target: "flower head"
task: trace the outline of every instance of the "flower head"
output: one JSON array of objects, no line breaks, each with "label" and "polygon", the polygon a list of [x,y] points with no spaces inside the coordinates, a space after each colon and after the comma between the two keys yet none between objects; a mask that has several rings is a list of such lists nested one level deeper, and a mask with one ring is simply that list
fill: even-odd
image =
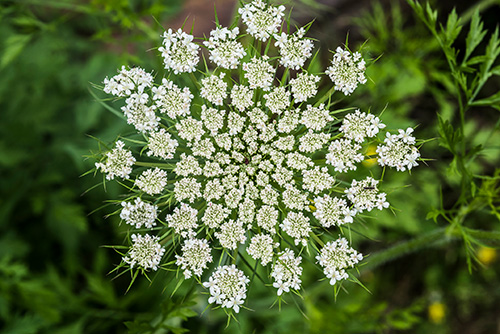
[{"label": "flower head", "polygon": [[174,33],[171,28],[163,34],[163,46],[158,49],[161,53],[164,60],[165,69],[171,69],[176,74],[183,72],[194,72],[199,61],[198,52],[199,46],[193,42],[193,36],[186,33],[180,29]]},{"label": "flower head", "polygon": [[157,270],[165,250],[158,242],[159,238],[155,236],[147,235],[142,236],[138,234],[133,234],[131,237],[133,242],[132,246],[125,257],[123,257],[123,261],[129,264],[131,268],[135,267],[139,267],[146,270],[149,269]]},{"label": "flower head", "polygon": [[249,279],[244,275],[243,271],[237,269],[235,265],[228,266],[226,265],[217,268],[215,272],[210,276],[209,281],[203,283],[203,287],[208,288],[211,296],[208,301],[210,303],[215,303],[224,308],[232,308],[237,313],[239,313],[240,306],[246,298],[247,284],[249,283]]},{"label": "flower head", "polygon": [[340,238],[334,241],[330,241],[321,249],[320,254],[316,258],[321,267],[323,267],[326,277],[330,279],[330,284],[333,285],[338,281],[346,279],[350,276],[344,270],[353,266],[363,259],[362,255],[348,245],[347,239],[338,237]]},{"label": "flower head", "polygon": [[193,274],[198,277],[202,275],[203,270],[207,268],[207,264],[212,262],[211,250],[209,246],[208,241],[204,239],[196,239],[186,239],[182,247],[182,256],[176,255],[176,265],[180,266],[183,271],[184,269],[184,276],[189,279]]},{"label": "flower head", "polygon": [[120,216],[121,219],[125,220],[126,223],[136,227],[137,228],[141,228],[143,225],[147,228],[151,228],[156,225],[156,221],[158,212],[158,206],[143,202],[140,198],[136,198],[133,204],[129,202],[122,202],[121,204],[123,208],[121,211]]},{"label": "flower head", "polygon": [[239,13],[243,21],[247,26],[247,33],[264,42],[271,36],[279,30],[284,13],[285,7],[283,6],[276,7],[272,6],[268,6],[261,0],[256,0],[247,4],[242,8],[239,9]]},{"label": "flower head", "polygon": [[115,148],[106,154],[105,162],[95,163],[96,168],[107,174],[105,179],[112,180],[117,176],[123,178],[128,179],[132,171],[132,167],[136,161],[131,152],[125,149],[124,148],[124,143],[121,141],[117,141]]},{"label": "flower head", "polygon": [[346,95],[350,95],[357,87],[358,83],[363,84],[367,82],[364,74],[365,68],[365,62],[362,58],[360,53],[356,52],[353,55],[349,50],[344,50],[340,47],[338,47],[335,52],[330,66],[325,72],[330,78],[335,85],[334,89],[342,92]]}]

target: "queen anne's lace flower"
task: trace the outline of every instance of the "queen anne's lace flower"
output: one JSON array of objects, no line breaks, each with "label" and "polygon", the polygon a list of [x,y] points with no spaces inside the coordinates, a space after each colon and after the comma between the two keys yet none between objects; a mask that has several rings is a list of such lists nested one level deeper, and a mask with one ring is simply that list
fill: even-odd
[{"label": "queen anne's lace flower", "polygon": [[283,32],[279,36],[278,34],[274,35],[276,41],[275,46],[280,47],[280,63],[285,67],[295,70],[299,70],[303,66],[305,62],[312,54],[313,43],[310,39],[304,38],[305,32],[304,28],[300,28],[294,35],[288,35]]},{"label": "queen anne's lace flower", "polygon": [[127,119],[127,123],[133,125],[137,131],[141,132],[156,131],[159,125],[160,119],[155,113],[156,105],[148,106],[138,99],[131,96],[126,101],[127,104],[120,109],[124,112],[124,114]]},{"label": "queen anne's lace flower", "polygon": [[251,89],[261,88],[265,91],[270,90],[274,76],[275,70],[268,62],[268,56],[262,56],[262,58],[253,57],[250,62],[242,64],[243,71],[246,73],[244,75],[248,82]]},{"label": "queen anne's lace flower", "polygon": [[321,249],[320,254],[316,258],[319,264],[323,267],[326,277],[330,279],[330,284],[333,285],[338,281],[346,279],[350,276],[344,270],[353,266],[363,259],[363,255],[349,246],[347,240],[344,238],[340,238],[334,241],[330,241]]},{"label": "queen anne's lace flower", "polygon": [[400,129],[398,135],[392,135],[388,132],[384,141],[385,145],[379,145],[376,151],[379,155],[378,161],[379,165],[384,166],[395,167],[399,171],[411,170],[413,167],[418,166],[417,160],[420,156],[418,149],[414,146],[415,142],[415,138],[411,134],[414,130],[408,127],[406,131]]},{"label": "queen anne's lace flower", "polygon": [[357,87],[358,83],[365,84],[366,80],[364,73],[365,69],[365,62],[362,58],[360,53],[356,51],[353,55],[349,50],[344,50],[339,46],[334,53],[331,66],[327,68],[325,72],[330,78],[335,85],[334,90],[341,91],[346,95],[350,95]]},{"label": "queen anne's lace flower", "polygon": [[137,234],[133,234],[131,237],[133,242],[132,246],[125,257],[123,257],[123,261],[129,264],[131,268],[138,267],[146,270],[149,269],[157,270],[165,250],[158,242],[159,238],[155,236],[151,236],[147,234],[144,236]]},{"label": "queen anne's lace flower", "polygon": [[105,163],[100,162],[95,164],[96,168],[107,174],[105,179],[112,180],[117,176],[128,180],[132,171],[132,167],[136,161],[131,152],[125,149],[124,148],[124,143],[121,141],[117,141],[115,148],[106,154]]},{"label": "queen anne's lace flower", "polygon": [[344,224],[353,222],[353,216],[355,215],[355,211],[351,210],[347,204],[346,200],[339,198],[330,196],[325,194],[323,197],[318,197],[314,199],[316,209],[313,214],[323,227],[328,228],[335,225],[339,226]]},{"label": "queen anne's lace flower", "polygon": [[[204,285],[210,292],[209,303],[237,312],[245,300],[248,278],[235,266],[224,265],[233,260],[255,262],[265,265],[272,263],[270,276],[279,296],[291,289],[300,290],[303,259],[285,246],[293,241],[297,246],[315,249],[326,243],[318,260],[328,278],[335,281],[346,277],[345,270],[362,259],[342,241],[326,242],[331,229],[353,221],[356,213],[389,207],[385,193],[379,193],[375,178],[354,182],[345,190],[346,176],[338,173],[356,169],[355,164],[362,161],[363,141],[375,136],[384,126],[376,116],[357,111],[335,121],[331,115],[341,114],[318,102],[330,97],[314,99],[320,77],[306,73],[280,72],[280,80],[274,80],[279,65],[300,71],[311,54],[312,42],[304,37],[304,28],[291,36],[277,31],[281,28],[284,6],[276,7],[257,0],[244,6],[239,12],[248,34],[261,41],[274,37],[265,47],[250,47],[245,51],[238,40],[245,41],[253,38],[239,38],[239,29],[217,27],[203,43],[210,53],[210,60],[219,68],[199,70],[195,75],[200,77],[185,88],[187,75],[178,77],[174,74],[194,71],[198,60],[198,47],[191,36],[181,31],[166,31],[161,49],[167,73],[156,75],[163,80],[160,85],[153,85],[153,76],[141,69],[122,69],[119,74],[105,81],[105,91],[124,100],[123,113],[139,133],[130,142],[140,146],[139,136],[147,141],[140,154],[142,161],[137,162],[121,141],[95,166],[112,179],[116,176],[129,179],[134,164],[152,169],[134,171],[135,184],[129,188],[135,194],[122,204],[121,217],[126,223],[139,228],[156,228],[170,247],[169,255],[177,252],[176,261],[167,260],[165,266],[176,263],[186,278],[199,277],[213,260],[220,265]],[[390,136],[377,149],[379,164],[401,169],[414,167],[419,156],[409,129]],[[327,72],[335,83],[335,88],[349,95],[363,79],[364,63],[360,54],[339,50]],[[156,269],[164,252],[157,237],[133,235],[134,244],[123,261],[131,268]],[[273,44],[279,48],[280,56],[271,58],[267,54],[274,55]],[[158,215],[165,207],[169,212],[163,220]],[[219,259],[211,258],[213,253],[230,255]]]},{"label": "queen anne's lace flower", "polygon": [[271,6],[266,7],[265,3],[260,0],[256,0],[251,3],[246,4],[244,7],[239,9],[239,13],[241,16],[243,21],[247,26],[247,33],[264,42],[271,36],[279,30],[284,13],[285,7],[281,6],[277,7]]},{"label": "queen anne's lace flower", "polygon": [[201,80],[201,86],[200,95],[207,100],[212,103],[219,106],[223,105],[223,101],[227,96],[227,83],[223,80],[225,76],[225,73],[221,73],[220,75],[212,75]]},{"label": "queen anne's lace flower", "polygon": [[247,86],[239,85],[234,85],[231,91],[230,97],[231,99],[231,103],[234,107],[240,111],[243,111],[249,107],[253,104],[252,97],[253,99],[253,90],[249,89]]},{"label": "queen anne's lace flower", "polygon": [[164,59],[165,69],[172,69],[176,75],[180,72],[194,72],[199,61],[198,52],[199,46],[193,42],[193,36],[186,33],[180,29],[174,33],[171,28],[163,34],[163,46],[158,49],[161,53]]},{"label": "queen anne's lace flower", "polygon": [[145,88],[151,87],[153,82],[153,77],[151,74],[140,68],[132,68],[128,70],[123,65],[118,75],[113,76],[111,79],[105,78],[104,83],[104,93],[111,94],[120,97],[130,96],[133,91],[143,92]]},{"label": "queen anne's lace flower", "polygon": [[177,140],[173,139],[169,133],[164,129],[160,129],[160,132],[154,132],[150,133],[148,145],[148,149],[147,155],[149,156],[154,155],[152,156],[160,157],[167,160],[173,158],[177,148],[178,144]]},{"label": "queen anne's lace flower", "polygon": [[137,228],[141,228],[143,225],[147,228],[151,228],[156,225],[156,221],[158,212],[158,206],[143,202],[140,198],[136,198],[133,204],[129,202],[121,202],[122,208],[120,215],[120,218],[126,221],[126,223],[136,227]]},{"label": "queen anne's lace flower", "polygon": [[160,86],[152,88],[153,98],[157,108],[161,113],[165,113],[172,119],[176,119],[176,117],[182,117],[190,114],[190,107],[193,96],[190,91],[186,86],[182,90],[176,85],[173,82],[163,78]]},{"label": "queen anne's lace flower", "polygon": [[135,183],[139,189],[150,195],[160,194],[166,186],[167,182],[167,174],[165,171],[158,168],[150,169],[145,171],[136,179]]},{"label": "queen anne's lace flower", "polygon": [[211,250],[209,246],[208,241],[204,239],[196,239],[186,239],[182,247],[182,256],[176,255],[176,265],[180,266],[186,279],[190,278],[193,274],[198,277],[202,275],[203,270],[207,268],[207,264],[212,262]]},{"label": "queen anne's lace flower", "polygon": [[348,139],[340,139],[332,142],[328,149],[328,153],[326,156],[326,163],[331,165],[335,167],[335,171],[340,172],[346,172],[349,170],[356,170],[357,168],[355,164],[361,162],[363,159],[363,155],[358,151],[362,149],[359,144],[355,143]]},{"label": "queen anne's lace flower", "polygon": [[285,109],[289,107],[290,103],[290,93],[285,89],[282,85],[281,87],[277,87],[271,92],[264,95],[264,99],[267,99],[265,104],[268,109],[273,113],[277,114],[281,114]]},{"label": "queen anne's lace flower", "polygon": [[277,294],[279,296],[284,292],[289,292],[291,288],[297,290],[301,289],[300,288],[301,281],[300,277],[302,273],[302,267],[300,266],[302,259],[299,255],[296,259],[293,251],[287,248],[285,251],[279,253],[276,261],[273,265],[271,275],[275,280],[272,286],[278,289]]},{"label": "queen anne's lace flower", "polygon": [[237,220],[230,220],[224,223],[220,227],[220,232],[216,232],[215,236],[219,241],[222,247],[232,250],[236,248],[239,243],[243,243],[246,241],[245,230],[241,221]]},{"label": "queen anne's lace flower", "polygon": [[333,117],[330,117],[329,110],[325,109],[324,104],[320,104],[318,107],[314,107],[308,104],[306,110],[304,110],[302,115],[301,122],[303,124],[308,128],[313,130],[320,131],[324,129],[329,122],[333,121]]},{"label": "queen anne's lace flower", "polygon": [[218,267],[214,273],[210,277],[208,281],[203,283],[204,288],[208,288],[211,296],[208,301],[210,303],[214,303],[214,302],[224,308],[231,308],[238,314],[241,306],[246,298],[247,284],[249,283],[249,279],[244,275],[243,271],[240,270],[234,265]]},{"label": "queen anne's lace flower", "polygon": [[202,43],[209,49],[210,53],[209,59],[216,64],[216,65],[226,69],[235,69],[241,60],[246,54],[246,53],[241,43],[237,42],[236,39],[239,33],[239,29],[237,26],[231,30],[225,27],[218,27],[211,31],[209,40]]},{"label": "queen anne's lace flower", "polygon": [[353,180],[350,188],[345,190],[348,198],[353,204],[356,212],[362,212],[365,210],[370,211],[375,207],[381,210],[384,208],[388,208],[389,204],[386,200],[386,193],[379,193],[377,186],[379,182],[371,177],[367,177],[366,179],[361,181]]},{"label": "queen anne's lace flower", "polygon": [[320,80],[321,77],[310,74],[302,72],[303,73],[298,73],[296,78],[290,80],[291,91],[294,99],[296,103],[303,102],[317,94],[317,84]]},{"label": "queen anne's lace flower", "polygon": [[280,225],[280,228],[293,238],[296,246],[300,243],[304,246],[306,246],[308,237],[310,232],[312,231],[310,225],[310,221],[309,217],[304,216],[304,214],[300,212],[289,212],[287,216]]},{"label": "queen anne's lace flower", "polygon": [[271,262],[273,257],[273,248],[280,246],[278,243],[274,243],[270,235],[264,234],[258,234],[253,236],[250,242],[250,244],[246,249],[249,255],[256,260],[261,260],[261,264],[264,266]]},{"label": "queen anne's lace flower", "polygon": [[343,121],[342,125],[339,130],[344,133],[345,137],[355,141],[361,143],[368,137],[370,138],[376,136],[380,129],[385,128],[385,124],[381,123],[379,118],[371,114],[362,113],[359,109],[352,113],[346,115]]},{"label": "queen anne's lace flower", "polygon": [[176,207],[173,212],[173,213],[166,216],[166,219],[169,227],[174,229],[175,233],[179,234],[183,237],[190,236],[194,236],[194,229],[198,226],[197,219],[198,211],[185,203],[181,203],[180,207]]}]

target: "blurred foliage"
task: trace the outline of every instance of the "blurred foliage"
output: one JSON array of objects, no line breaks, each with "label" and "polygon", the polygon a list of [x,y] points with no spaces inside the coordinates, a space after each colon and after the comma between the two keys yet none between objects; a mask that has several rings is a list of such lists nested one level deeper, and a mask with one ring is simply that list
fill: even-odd
[{"label": "blurred foliage", "polygon": [[[0,192],[0,333],[181,333],[188,329],[195,333],[382,333],[492,333],[498,328],[498,307],[500,299],[498,254],[500,189],[498,112],[500,84],[498,54],[498,2],[484,1],[479,4],[460,3],[456,16],[448,2],[439,2],[440,14],[424,4],[400,2],[373,2],[356,20],[359,38],[350,37],[350,47],[368,41],[363,51],[374,59],[382,55],[366,72],[372,81],[348,98],[361,108],[376,113],[384,110],[383,119],[391,128],[415,126],[418,138],[437,138],[423,147],[422,154],[431,161],[408,174],[391,174],[386,185],[390,203],[400,211],[379,213],[375,219],[367,219],[359,231],[371,240],[356,237],[360,250],[369,255],[359,277],[372,294],[349,282],[336,299],[327,281],[317,281],[314,265],[304,268],[304,300],[292,295],[281,307],[268,308],[275,300],[256,284],[249,288],[249,307],[258,312],[245,311],[227,326],[225,313],[205,311],[206,297],[186,281],[172,297],[176,278],[160,273],[151,282],[139,279],[125,295],[131,277],[124,275],[112,280],[107,274],[120,257],[101,245],[118,244],[123,236],[116,217],[103,219],[107,209],[88,215],[108,198],[117,198],[119,189],[108,183],[105,195],[100,188],[84,193],[98,182],[93,177],[78,178],[94,164],[81,158],[98,145],[87,133],[109,142],[128,127],[94,101],[88,91],[89,82],[98,83],[122,64],[134,64],[156,69],[162,61],[147,49],[157,46],[162,27],[158,24],[179,11],[181,1],[139,0],[1,1],[0,6]],[[329,31],[328,26],[314,23],[312,29]],[[333,50],[337,41],[321,40]],[[373,165],[373,174],[381,172]],[[323,59],[330,57],[324,49]]]}]

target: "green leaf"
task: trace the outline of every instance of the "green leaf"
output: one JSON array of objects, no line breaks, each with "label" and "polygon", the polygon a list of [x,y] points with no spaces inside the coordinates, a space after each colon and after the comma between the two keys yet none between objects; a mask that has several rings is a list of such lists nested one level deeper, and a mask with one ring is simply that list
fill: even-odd
[{"label": "green leaf", "polygon": [[486,30],[483,30],[483,22],[481,22],[478,8],[474,13],[471,20],[469,32],[466,39],[466,49],[464,58],[464,62],[468,61],[467,60],[478,45],[480,44],[487,32]]},{"label": "green leaf", "polygon": [[497,93],[487,98],[482,99],[475,101],[471,103],[471,106],[492,106],[492,105],[500,103],[500,92],[497,92]]},{"label": "green leaf", "polygon": [[455,8],[454,8],[450,14],[449,14],[446,26],[446,28],[444,31],[443,30],[446,43],[449,46],[451,46],[458,36],[462,28],[461,24],[460,23],[460,18],[458,18]]},{"label": "green leaf", "polygon": [[0,60],[0,69],[4,69],[8,65],[19,55],[31,39],[31,35],[18,34],[16,35],[12,35],[7,38],[3,47],[4,51],[2,56]]}]

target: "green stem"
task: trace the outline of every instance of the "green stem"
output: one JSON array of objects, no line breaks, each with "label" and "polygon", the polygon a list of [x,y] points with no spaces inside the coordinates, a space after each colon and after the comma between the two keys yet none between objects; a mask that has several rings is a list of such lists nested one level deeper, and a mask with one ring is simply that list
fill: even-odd
[{"label": "green stem", "polygon": [[463,232],[474,239],[483,241],[489,245],[496,246],[500,246],[500,232],[496,231],[487,231],[464,228],[464,232],[460,229],[447,227],[448,228],[440,228],[415,238],[395,245],[387,249],[375,253],[367,258],[366,265],[360,267],[361,271],[371,270],[383,264],[397,259],[407,254],[413,253],[421,249],[422,249],[449,242],[456,240],[462,237]]},{"label": "green stem", "polygon": [[156,167],[161,168],[172,169],[176,167],[176,165],[174,164],[159,163],[147,162],[140,162],[136,161],[134,164],[134,165],[144,167]]}]

